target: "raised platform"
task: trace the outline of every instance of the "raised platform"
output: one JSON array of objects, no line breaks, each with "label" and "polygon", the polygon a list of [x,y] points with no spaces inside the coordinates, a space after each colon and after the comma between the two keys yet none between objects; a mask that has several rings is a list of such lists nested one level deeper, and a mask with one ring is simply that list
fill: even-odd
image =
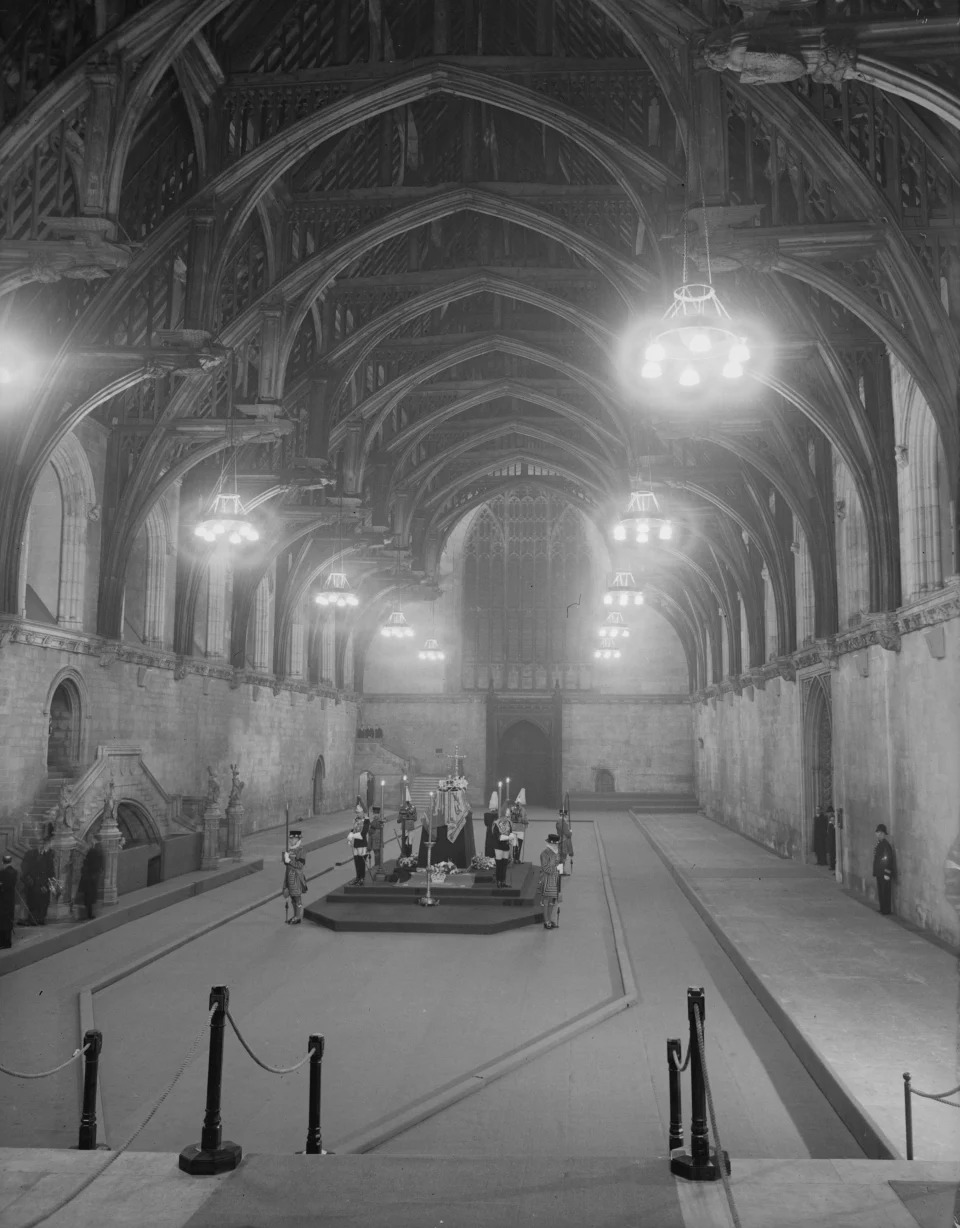
[{"label": "raised platform", "polygon": [[576,819],[583,811],[633,811],[649,813],[660,813],[671,812],[696,814],[698,810],[698,800],[693,794],[628,792],[588,793],[569,793],[572,819]]},{"label": "raised platform", "polygon": [[536,898],[539,868],[527,863],[509,866],[507,888],[496,889],[493,874],[461,873],[431,887],[431,895],[440,902],[430,908],[417,902],[427,894],[425,872],[415,872],[404,882],[391,883],[387,878],[395,864],[388,861],[374,879],[359,887],[345,884],[304,909],[305,918],[331,929],[341,931],[388,931],[450,933],[493,933],[542,923],[542,911]]}]

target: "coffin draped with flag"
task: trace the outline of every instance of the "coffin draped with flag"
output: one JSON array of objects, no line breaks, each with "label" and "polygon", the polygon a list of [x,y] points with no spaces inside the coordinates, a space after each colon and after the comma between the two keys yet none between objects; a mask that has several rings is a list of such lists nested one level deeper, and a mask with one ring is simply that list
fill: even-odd
[{"label": "coffin draped with flag", "polygon": [[471,809],[466,797],[467,780],[463,777],[448,777],[439,781],[434,798],[433,814],[424,816],[422,820],[423,832],[419,848],[418,863],[420,867],[426,867],[428,831],[432,830],[434,842],[430,862],[451,861],[459,868],[467,868],[476,852]]}]

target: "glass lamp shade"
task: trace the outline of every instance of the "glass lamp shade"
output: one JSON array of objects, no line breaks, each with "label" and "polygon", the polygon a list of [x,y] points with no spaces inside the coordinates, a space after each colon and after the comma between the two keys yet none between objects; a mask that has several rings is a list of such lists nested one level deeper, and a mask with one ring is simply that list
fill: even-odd
[{"label": "glass lamp shade", "polygon": [[621,653],[612,639],[604,638],[601,642],[600,647],[594,651],[594,658],[603,661],[620,659]]},{"label": "glass lamp shade", "polygon": [[629,638],[629,629],[625,624],[623,615],[618,611],[611,611],[601,625],[597,629],[600,636],[612,639],[623,638]]},{"label": "glass lamp shade", "polygon": [[644,596],[631,571],[616,572],[602,599],[604,605],[618,607],[639,606],[644,603]]},{"label": "glass lamp shade", "polygon": [[345,573],[341,572],[330,572],[327,577],[323,589],[314,596],[315,603],[321,607],[352,608],[359,605],[359,599],[352,589]]},{"label": "glass lamp shade", "polygon": [[195,525],[194,535],[203,541],[210,543],[225,541],[232,545],[257,542],[260,535],[253,523],[246,517],[239,494],[221,492],[215,497],[210,516]]},{"label": "glass lamp shade", "polygon": [[414,634],[414,630],[407,622],[401,610],[394,610],[380,630],[381,635],[387,638],[411,638]]},{"label": "glass lamp shade", "polygon": [[429,661],[441,661],[445,660],[445,654],[440,647],[437,640],[433,638],[428,638],[425,642],[423,647],[418,654],[420,660]]}]

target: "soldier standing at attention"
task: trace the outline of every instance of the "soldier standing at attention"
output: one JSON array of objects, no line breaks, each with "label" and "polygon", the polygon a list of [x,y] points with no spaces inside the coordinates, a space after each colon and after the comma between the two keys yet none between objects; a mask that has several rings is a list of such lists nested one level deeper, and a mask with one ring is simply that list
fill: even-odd
[{"label": "soldier standing at attention", "polygon": [[0,868],[0,948],[11,948],[14,923],[16,886],[18,875],[12,864],[12,855],[6,852],[2,859],[2,868]]},{"label": "soldier standing at attention", "polygon": [[284,899],[289,898],[293,904],[294,916],[286,922],[290,924],[300,924],[302,919],[302,894],[307,890],[307,880],[304,872],[305,856],[301,848],[302,830],[292,828],[289,833],[290,846],[282,853],[282,860],[285,867],[283,893]]}]

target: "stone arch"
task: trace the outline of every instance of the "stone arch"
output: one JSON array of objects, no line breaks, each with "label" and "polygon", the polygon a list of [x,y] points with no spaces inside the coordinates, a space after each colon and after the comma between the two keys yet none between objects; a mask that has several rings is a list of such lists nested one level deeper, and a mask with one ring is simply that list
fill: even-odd
[{"label": "stone arch", "polygon": [[509,777],[515,788],[525,787],[528,805],[554,804],[553,766],[554,754],[549,735],[543,724],[531,715],[526,715],[505,727],[501,733],[497,749],[498,774],[503,779]]},{"label": "stone arch", "polygon": [[835,455],[834,462],[835,527],[837,564],[838,622],[840,629],[857,625],[861,616],[870,608],[869,546],[863,505],[851,472],[845,463]]},{"label": "stone arch", "polygon": [[815,810],[819,807],[826,809],[834,804],[832,700],[830,673],[824,672],[805,678],[801,684],[802,706],[802,765],[801,788],[801,845],[804,861],[809,857],[812,846],[812,821]]},{"label": "stone arch", "polygon": [[85,761],[87,748],[86,727],[89,722],[89,714],[87,690],[82,676],[73,668],[65,668],[56,674],[50,685],[43,711],[48,723],[47,768],[69,773]]},{"label": "stone arch", "polygon": [[324,784],[326,773],[326,767],[324,755],[320,754],[316,761],[313,774],[312,807],[312,812],[314,816],[321,814],[323,810],[324,790]]},{"label": "stone arch", "polygon": [[940,479],[945,457],[938,429],[929,405],[913,377],[896,357],[891,355],[890,362],[894,415],[897,433],[896,451],[898,494],[900,514],[900,553],[902,594],[905,601],[943,585],[943,514],[949,519],[948,492],[941,489]]},{"label": "stone arch", "polygon": [[616,792],[616,783],[615,776],[612,770],[604,767],[598,767],[594,769],[595,776],[594,791],[599,794]]},{"label": "stone arch", "polygon": [[[53,607],[45,603],[59,626],[78,630],[82,628],[86,590],[85,586],[87,531],[90,514],[96,506],[96,489],[92,470],[85,450],[74,434],[65,434],[50,455],[48,463],[59,487],[59,509],[56,516],[57,524],[48,527],[55,529],[58,540],[55,578],[49,577],[57,594]],[[44,470],[41,470],[32,497],[23,539],[19,588],[20,594],[19,609],[26,610],[26,590],[30,571],[31,539],[40,503],[51,493],[44,485]]]}]

